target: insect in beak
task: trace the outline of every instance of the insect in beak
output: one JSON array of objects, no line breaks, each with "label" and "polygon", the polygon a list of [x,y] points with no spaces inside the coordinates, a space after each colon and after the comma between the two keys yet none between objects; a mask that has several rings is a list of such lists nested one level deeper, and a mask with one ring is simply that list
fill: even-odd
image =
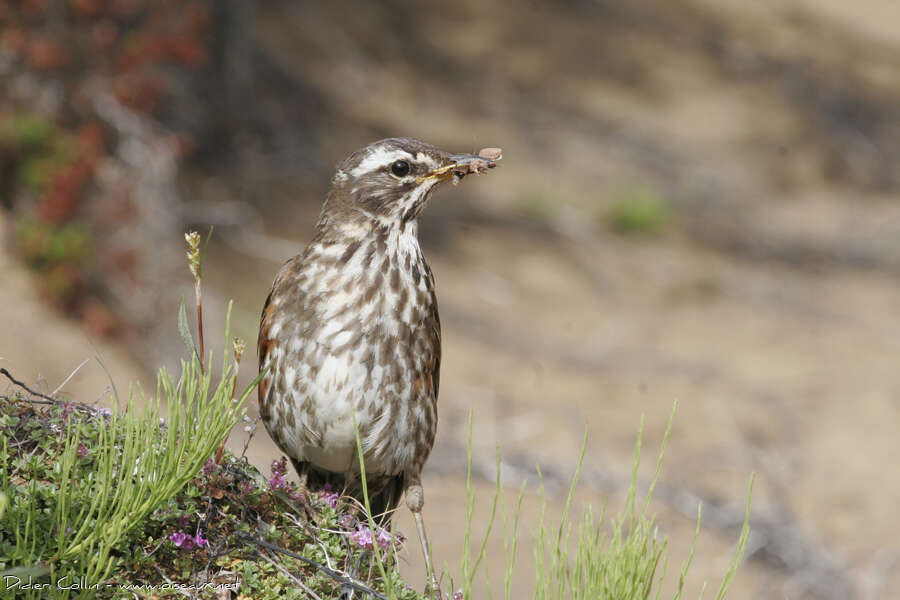
[{"label": "insect in beak", "polygon": [[496,167],[497,161],[502,158],[502,150],[498,148],[484,148],[477,154],[454,154],[449,156],[450,163],[440,167],[417,179],[418,184],[430,179],[446,180],[451,178],[455,186],[465,175],[472,173],[479,174]]}]

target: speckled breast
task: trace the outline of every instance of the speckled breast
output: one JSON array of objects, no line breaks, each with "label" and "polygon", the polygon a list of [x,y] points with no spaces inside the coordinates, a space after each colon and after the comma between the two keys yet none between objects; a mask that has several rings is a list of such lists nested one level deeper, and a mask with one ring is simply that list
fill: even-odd
[{"label": "speckled breast", "polygon": [[358,471],[354,419],[355,415],[368,473],[390,475],[406,472],[418,473],[430,453],[436,430],[440,351],[440,327],[431,272],[424,260],[412,225],[398,232],[385,229],[357,239],[315,240],[303,255],[287,263],[278,276],[264,313],[259,352],[268,371],[261,389],[260,406],[265,425],[281,449],[294,458],[333,472]]}]

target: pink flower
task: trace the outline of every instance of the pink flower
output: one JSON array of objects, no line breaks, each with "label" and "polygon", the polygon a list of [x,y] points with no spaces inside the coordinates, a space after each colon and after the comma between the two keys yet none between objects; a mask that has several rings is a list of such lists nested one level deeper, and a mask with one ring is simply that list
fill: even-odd
[{"label": "pink flower", "polygon": [[202,530],[198,529],[198,533],[194,536],[193,540],[196,545],[201,548],[208,544],[208,540],[202,536]]},{"label": "pink flower", "polygon": [[86,457],[90,454],[87,448],[83,443],[79,443],[77,449],[77,455],[80,457]]},{"label": "pink flower", "polygon": [[68,419],[70,415],[74,412],[75,408],[74,402],[70,400],[64,403],[62,408],[61,417],[63,424],[68,424]]},{"label": "pink flower", "polygon": [[371,531],[366,527],[361,524],[359,524],[356,531],[350,535],[350,540],[361,548],[368,549],[372,549],[373,545],[373,541]]},{"label": "pink flower", "polygon": [[271,488],[276,490],[284,488],[286,484],[285,476],[287,472],[287,458],[283,456],[278,460],[273,461],[271,465],[272,476],[269,480],[269,485]]},{"label": "pink flower", "polygon": [[101,415],[105,417],[111,417],[112,412],[111,408],[101,407],[95,402],[92,408],[96,414]]},{"label": "pink flower", "polygon": [[392,539],[391,534],[384,528],[380,528],[376,536],[376,542],[380,548],[384,549],[390,546]]},{"label": "pink flower", "polygon": [[356,519],[353,515],[349,514],[342,514],[338,519],[338,524],[343,528],[348,530],[352,528],[354,523]]},{"label": "pink flower", "polygon": [[271,465],[271,470],[274,476],[276,474],[285,475],[287,472],[287,458],[283,456],[278,460],[273,461]]},{"label": "pink flower", "polygon": [[202,474],[208,477],[214,473],[218,470],[218,466],[211,457],[209,458],[204,465],[202,469]]},{"label": "pink flower", "polygon": [[180,531],[174,533],[169,536],[170,541],[172,541],[175,546],[184,550],[190,550],[195,546],[201,548],[208,544],[208,540],[202,536],[202,530],[198,530],[197,534],[193,536]]},{"label": "pink flower", "polygon": [[337,492],[330,492],[325,494],[324,498],[331,508],[334,508],[336,505],[340,496]]},{"label": "pink flower", "polygon": [[282,489],[285,485],[285,480],[283,474],[275,472],[271,477],[268,482],[270,487],[274,490]]},{"label": "pink flower", "polygon": [[459,591],[453,593],[452,598],[452,600],[463,600],[463,594],[461,590],[457,590]]},{"label": "pink flower", "polygon": [[175,532],[168,537],[173,542],[175,546],[181,548],[185,550],[189,550],[193,545],[193,539],[187,534],[183,532]]}]

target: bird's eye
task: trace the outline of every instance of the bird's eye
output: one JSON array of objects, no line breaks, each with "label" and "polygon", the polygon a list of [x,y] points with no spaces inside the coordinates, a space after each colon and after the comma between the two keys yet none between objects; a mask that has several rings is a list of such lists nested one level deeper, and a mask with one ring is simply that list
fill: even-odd
[{"label": "bird's eye", "polygon": [[410,166],[408,162],[404,160],[397,160],[391,164],[391,172],[394,176],[399,177],[403,177],[409,174],[410,170]]}]

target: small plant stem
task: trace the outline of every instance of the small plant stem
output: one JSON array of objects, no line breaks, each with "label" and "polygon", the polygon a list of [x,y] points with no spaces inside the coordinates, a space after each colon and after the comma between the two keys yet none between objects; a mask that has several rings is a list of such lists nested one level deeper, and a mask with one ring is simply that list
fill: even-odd
[{"label": "small plant stem", "polygon": [[198,334],[200,362],[201,372],[205,373],[205,357],[204,336],[202,311],[201,279],[198,275],[195,279],[195,289],[197,316]]},{"label": "small plant stem", "polygon": [[219,465],[221,464],[223,454],[225,446],[225,443],[227,439],[227,434],[222,440],[216,454],[215,461],[216,464]]}]

